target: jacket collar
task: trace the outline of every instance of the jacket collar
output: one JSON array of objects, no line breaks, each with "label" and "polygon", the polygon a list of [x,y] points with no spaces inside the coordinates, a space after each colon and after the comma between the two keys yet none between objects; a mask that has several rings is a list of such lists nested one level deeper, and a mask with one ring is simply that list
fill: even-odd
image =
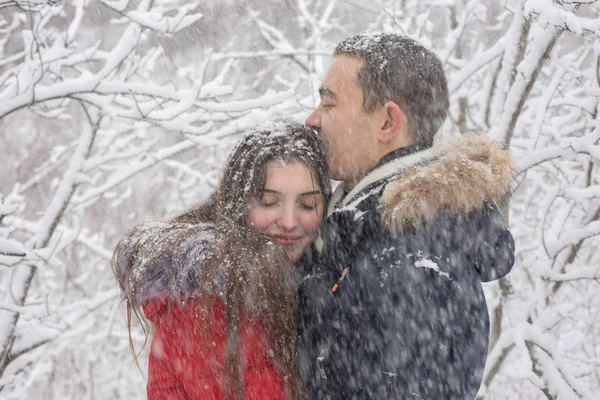
[{"label": "jacket collar", "polygon": [[421,151],[431,148],[433,146],[433,142],[428,142],[426,143],[415,143],[392,151],[383,157],[367,174],[382,166],[399,158]]},{"label": "jacket collar", "polygon": [[332,198],[329,204],[327,216],[331,215],[337,207],[346,208],[351,208],[355,207],[371,194],[371,190],[366,190],[380,185],[376,183],[385,182],[391,177],[397,175],[403,171],[421,163],[429,161],[435,157],[435,153],[431,146],[420,144],[414,144],[396,150],[389,153],[380,160],[375,166],[355,187],[348,191],[344,182],[339,183],[333,193]]}]

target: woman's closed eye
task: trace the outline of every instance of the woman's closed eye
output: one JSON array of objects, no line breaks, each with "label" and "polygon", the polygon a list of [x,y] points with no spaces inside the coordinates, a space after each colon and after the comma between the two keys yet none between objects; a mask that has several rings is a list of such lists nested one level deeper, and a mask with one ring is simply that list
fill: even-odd
[{"label": "woman's closed eye", "polygon": [[307,195],[302,197],[298,202],[298,204],[301,209],[306,210],[312,211],[316,209],[322,202],[322,200],[321,195],[317,195],[311,194],[312,195]]},{"label": "woman's closed eye", "polygon": [[259,202],[262,207],[268,208],[276,206],[279,203],[280,199],[276,194],[270,193],[264,193],[260,199]]},{"label": "woman's closed eye", "polygon": [[312,211],[316,209],[316,205],[315,203],[311,204],[303,203],[305,202],[300,202],[299,205],[300,208],[304,210]]}]

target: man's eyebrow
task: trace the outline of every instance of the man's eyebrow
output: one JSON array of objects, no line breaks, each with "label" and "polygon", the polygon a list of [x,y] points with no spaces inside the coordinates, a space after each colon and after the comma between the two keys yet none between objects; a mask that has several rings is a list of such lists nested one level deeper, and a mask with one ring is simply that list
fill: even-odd
[{"label": "man's eyebrow", "polygon": [[322,97],[328,97],[334,100],[338,99],[337,98],[337,95],[330,89],[327,87],[320,87],[319,90],[319,95]]}]

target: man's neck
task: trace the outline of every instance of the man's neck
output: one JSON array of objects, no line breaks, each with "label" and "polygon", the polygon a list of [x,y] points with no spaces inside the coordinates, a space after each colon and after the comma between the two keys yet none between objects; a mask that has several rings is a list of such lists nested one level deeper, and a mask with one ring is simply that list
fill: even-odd
[{"label": "man's neck", "polygon": [[391,161],[411,154],[432,147],[432,143],[412,143],[405,146],[393,149],[391,151],[387,151],[380,157],[378,161],[371,166],[365,173],[345,181],[344,182],[345,188],[349,191],[353,189],[365,176],[381,166]]},{"label": "man's neck", "polygon": [[348,186],[348,181],[344,181],[344,185],[336,188],[331,205],[330,203],[331,210],[327,211],[330,216],[334,204],[347,204],[353,201],[359,193],[377,182],[384,181],[397,174],[420,163],[430,160],[435,157],[435,152],[433,148],[425,146],[408,146],[405,148],[396,150],[390,154],[390,157],[386,156],[361,179],[357,181],[350,189]]},{"label": "man's neck", "polygon": [[353,178],[350,180],[343,181],[345,189],[348,191],[352,190],[364,177],[367,174],[361,175],[363,176]]}]

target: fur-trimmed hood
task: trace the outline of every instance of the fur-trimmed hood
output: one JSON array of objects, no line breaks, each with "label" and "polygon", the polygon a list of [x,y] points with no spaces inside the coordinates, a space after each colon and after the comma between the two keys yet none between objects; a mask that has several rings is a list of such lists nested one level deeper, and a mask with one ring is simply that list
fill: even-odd
[{"label": "fur-trimmed hood", "polygon": [[252,308],[257,302],[261,303],[268,290],[274,290],[280,295],[293,295],[297,287],[296,269],[282,251],[269,240],[247,229],[237,229],[210,223],[200,223],[158,222],[154,221],[140,224],[126,234],[117,245],[114,262],[115,274],[120,284],[126,299],[134,304],[142,304],[157,299],[182,300],[200,294],[208,294],[223,298],[232,283],[244,287],[241,292],[247,307]]},{"label": "fur-trimmed hood", "polygon": [[136,226],[125,234],[118,243],[114,256],[113,263],[116,277],[127,300],[136,303],[142,303],[160,297],[178,297],[186,294],[189,296],[200,287],[194,278],[195,274],[194,267],[204,257],[208,245],[214,238],[215,231],[213,224],[200,224],[196,225],[155,221],[147,221]]},{"label": "fur-trimmed hood", "polygon": [[448,209],[452,214],[467,213],[487,202],[496,202],[510,194],[514,175],[510,154],[498,143],[481,134],[470,134],[453,141],[442,141],[434,146],[434,157],[429,161],[407,169],[387,185],[380,199],[380,208],[383,221],[392,232],[398,233],[408,226],[418,226],[430,220],[442,209]]}]

